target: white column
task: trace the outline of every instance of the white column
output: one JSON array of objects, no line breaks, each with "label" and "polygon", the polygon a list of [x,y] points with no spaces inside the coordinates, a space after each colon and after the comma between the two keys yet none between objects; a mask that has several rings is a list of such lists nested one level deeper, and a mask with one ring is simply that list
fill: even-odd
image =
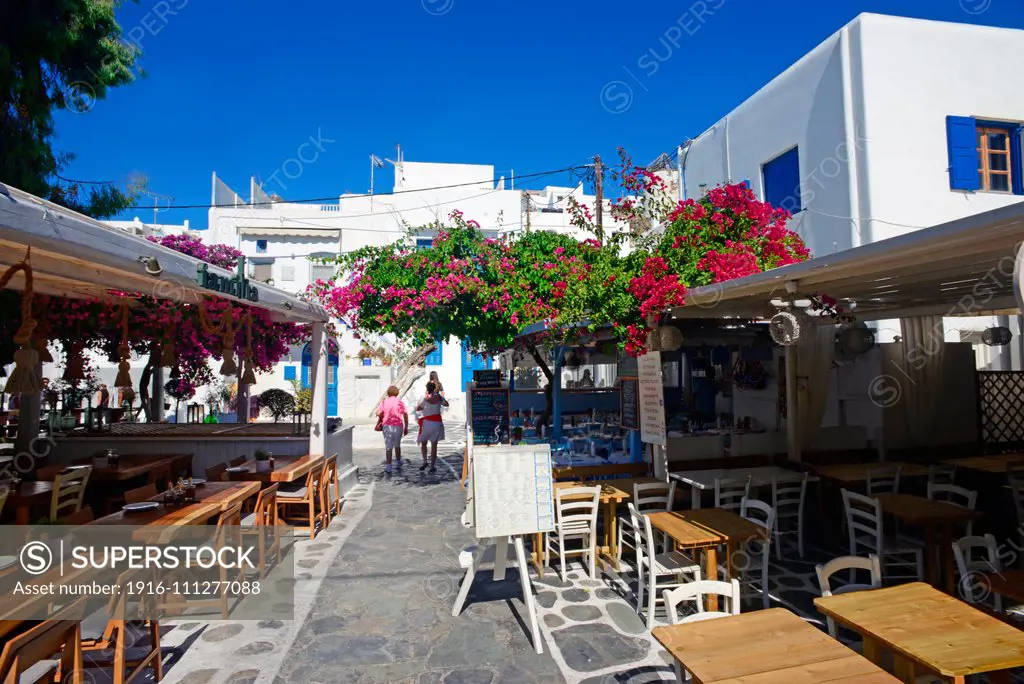
[{"label": "white column", "polygon": [[786,419],[788,450],[789,461],[801,462],[801,454],[799,426],[799,421],[797,361],[796,346],[790,345],[785,347],[786,403]]},{"label": "white column", "polygon": [[327,379],[328,337],[325,330],[325,323],[318,322],[313,325],[313,338],[311,348],[311,357],[312,414],[310,424],[310,439],[309,454],[314,455],[325,455],[327,419]]}]

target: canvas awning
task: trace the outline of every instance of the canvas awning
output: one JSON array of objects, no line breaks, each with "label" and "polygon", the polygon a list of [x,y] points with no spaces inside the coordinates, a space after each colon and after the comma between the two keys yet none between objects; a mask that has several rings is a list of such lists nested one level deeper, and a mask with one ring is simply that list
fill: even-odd
[{"label": "canvas awning", "polygon": [[243,227],[239,229],[240,235],[248,237],[266,237],[283,236],[306,237],[314,237],[326,239],[340,239],[340,229],[295,228],[287,227],[267,228]]},{"label": "canvas awning", "polygon": [[928,315],[957,316],[977,316],[1019,312],[1018,289],[1015,284],[1017,250],[1024,237],[1024,202],[848,250],[714,285],[694,288],[687,293],[687,305],[671,311],[676,318],[769,317],[776,311],[769,300],[787,295],[787,287],[802,294],[827,295],[837,299],[842,307],[853,303],[857,319],[866,321]]},{"label": "canvas awning", "polygon": [[[262,283],[247,283],[241,297],[231,293],[231,287],[211,288],[211,282],[236,280],[240,276],[105,224],[12,187],[0,184],[0,269],[4,270],[23,259],[30,247],[35,292],[66,297],[108,299],[115,296],[111,291],[121,291],[194,304],[211,295],[271,311],[275,320],[303,323],[326,322],[330,317],[321,306],[304,301],[289,293]],[[163,271],[157,275],[147,274],[147,261],[154,257]],[[19,272],[8,286],[14,289],[24,289],[24,277]],[[214,278],[200,276],[201,268]]]}]

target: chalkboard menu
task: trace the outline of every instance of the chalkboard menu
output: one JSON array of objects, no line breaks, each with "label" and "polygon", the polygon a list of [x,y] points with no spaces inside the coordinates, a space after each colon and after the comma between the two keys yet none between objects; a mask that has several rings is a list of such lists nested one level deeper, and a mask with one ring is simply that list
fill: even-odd
[{"label": "chalkboard menu", "polygon": [[622,428],[627,429],[639,429],[639,421],[638,381],[637,378],[629,378],[619,377],[620,387],[621,421]]},{"label": "chalkboard menu", "polygon": [[471,422],[474,445],[510,444],[510,397],[508,388],[475,388],[470,391],[470,400]]},{"label": "chalkboard menu", "polygon": [[473,373],[474,382],[477,388],[497,388],[501,387],[502,381],[502,371],[498,369],[492,369],[488,370],[474,370]]}]

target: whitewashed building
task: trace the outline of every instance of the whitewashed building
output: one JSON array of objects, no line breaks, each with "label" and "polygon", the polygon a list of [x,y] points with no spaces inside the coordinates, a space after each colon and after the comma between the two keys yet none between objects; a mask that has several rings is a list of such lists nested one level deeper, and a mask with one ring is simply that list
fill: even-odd
[{"label": "whitewashed building", "polygon": [[[247,257],[250,279],[266,281],[291,292],[304,292],[312,282],[333,276],[334,266],[317,264],[311,258],[332,256],[370,245],[384,245],[403,238],[411,228],[445,221],[455,209],[462,212],[466,220],[475,220],[484,232],[495,236],[529,230],[550,230],[576,234],[567,211],[570,196],[594,212],[596,198],[584,194],[582,181],[574,187],[548,186],[538,190],[515,189],[514,177],[498,177],[492,165],[410,162],[400,158],[391,164],[394,172],[394,191],[371,196],[347,194],[330,203],[297,203],[266,194],[251,178],[248,198],[244,198],[213,174],[208,229],[189,232],[210,244],[221,243],[236,246]],[[338,341],[338,352],[329,367],[329,414],[352,420],[368,420],[382,392],[392,380],[391,368],[377,364],[366,366],[357,356],[364,341],[386,347],[392,340],[359,340],[347,329]],[[427,360],[427,371],[437,371],[456,416],[464,412],[464,384],[476,369],[489,367],[489,361],[469,352],[461,340],[446,340]],[[292,379],[308,382],[309,355],[296,348],[289,358],[279,363],[273,374],[260,376],[253,395],[272,387],[290,389]],[[114,223],[125,229],[155,234],[179,233],[185,226],[154,226],[136,221]],[[605,226],[610,232],[625,228],[610,217],[610,203],[605,203]],[[429,246],[433,233],[429,230],[417,232],[415,243]],[[421,382],[414,392],[422,393]]]},{"label": "whitewashed building", "polygon": [[[696,197],[722,182],[748,182],[758,197],[794,212],[790,226],[804,238],[814,256],[821,256],[1024,200],[1021,133],[1024,122],[1024,89],[1010,86],[1004,66],[1024,60],[1024,31],[862,13],[680,150],[681,197]],[[1012,329],[1017,339],[1010,347],[992,348],[976,345],[980,367],[1009,369],[1011,352],[1018,369],[1021,331],[1018,321],[998,321]],[[979,341],[981,331],[997,322],[994,318],[946,318],[946,341]],[[880,321],[880,341],[888,341],[899,332],[899,321]]]}]

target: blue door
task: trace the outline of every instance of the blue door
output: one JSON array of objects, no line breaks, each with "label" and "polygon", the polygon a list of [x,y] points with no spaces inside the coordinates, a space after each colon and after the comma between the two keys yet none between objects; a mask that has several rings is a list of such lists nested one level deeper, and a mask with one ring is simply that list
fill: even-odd
[{"label": "blue door", "polygon": [[[329,352],[327,372],[327,410],[328,416],[338,416],[338,404],[337,380],[339,361],[337,345],[332,339],[329,344]],[[310,373],[312,357],[311,343],[307,343],[303,348],[302,357],[302,387],[310,388]]]},{"label": "blue door", "polygon": [[473,381],[473,370],[487,370],[491,368],[491,360],[480,355],[472,353],[468,340],[463,340],[461,344],[462,352],[462,377],[463,390],[464,392],[468,383]]}]

